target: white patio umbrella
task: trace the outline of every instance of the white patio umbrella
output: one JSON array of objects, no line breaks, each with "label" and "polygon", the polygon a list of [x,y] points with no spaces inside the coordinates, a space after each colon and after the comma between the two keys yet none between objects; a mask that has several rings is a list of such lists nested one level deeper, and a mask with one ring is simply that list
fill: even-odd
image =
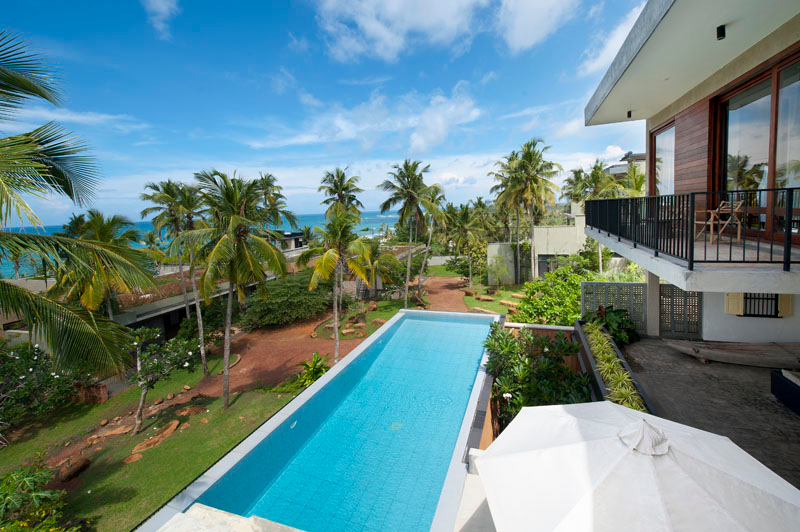
[{"label": "white patio umbrella", "polygon": [[727,438],[604,401],[591,403],[524,408],[476,462],[496,528],[499,532],[516,531],[647,531],[800,531],[800,492]]}]

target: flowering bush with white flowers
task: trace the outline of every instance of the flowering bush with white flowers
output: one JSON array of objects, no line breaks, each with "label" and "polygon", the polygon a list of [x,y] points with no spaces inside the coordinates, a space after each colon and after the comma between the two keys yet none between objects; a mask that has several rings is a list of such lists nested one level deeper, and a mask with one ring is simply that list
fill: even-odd
[{"label": "flowering bush with white flowers", "polygon": [[73,384],[77,379],[76,370],[68,372],[57,371],[51,357],[36,345],[24,344],[8,347],[7,343],[0,339],[0,424],[4,423],[13,425],[67,403],[74,395]]}]

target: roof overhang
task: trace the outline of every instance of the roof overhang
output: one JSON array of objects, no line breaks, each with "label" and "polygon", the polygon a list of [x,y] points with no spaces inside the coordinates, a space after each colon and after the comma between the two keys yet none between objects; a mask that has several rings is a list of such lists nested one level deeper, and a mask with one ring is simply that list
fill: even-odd
[{"label": "roof overhang", "polygon": [[[649,0],[629,33],[620,50],[585,108],[585,125],[597,125],[650,118],[777,29],[800,12],[800,3],[796,0],[774,0],[763,2],[748,0]],[[716,37],[716,27],[726,25],[726,37],[720,41]]]}]

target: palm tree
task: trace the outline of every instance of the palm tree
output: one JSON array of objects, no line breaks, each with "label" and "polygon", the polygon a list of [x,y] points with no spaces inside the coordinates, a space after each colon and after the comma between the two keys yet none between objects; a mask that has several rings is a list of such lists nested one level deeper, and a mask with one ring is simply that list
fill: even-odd
[{"label": "palm tree", "polygon": [[333,275],[333,285],[334,363],[338,363],[339,353],[339,313],[342,271],[346,269],[366,283],[371,286],[365,265],[371,262],[370,247],[368,239],[356,236],[355,227],[358,222],[357,216],[345,209],[334,209],[324,226],[314,228],[320,245],[305,251],[298,257],[298,265],[304,266],[316,257],[309,285],[309,290],[315,289],[321,280],[327,280]]},{"label": "palm tree", "polygon": [[67,223],[62,225],[62,231],[53,233],[54,235],[72,238],[79,238],[83,233],[83,229],[86,222],[85,214],[81,214],[77,215],[73,213]]},{"label": "palm tree", "polygon": [[587,186],[588,186],[586,174],[582,168],[577,168],[570,171],[572,175],[566,178],[562,191],[561,197],[569,199],[570,202],[575,203],[583,203],[587,193]]},{"label": "palm tree", "polygon": [[369,277],[369,281],[367,284],[370,289],[370,298],[375,297],[377,284],[379,278],[385,284],[387,280],[391,278],[393,273],[402,266],[393,253],[380,253],[380,243],[378,239],[374,238],[368,240],[369,248],[368,260],[366,266]]},{"label": "palm tree", "polygon": [[273,226],[276,230],[282,227],[284,220],[293,228],[297,227],[298,220],[294,213],[287,208],[286,198],[282,192],[283,188],[277,184],[277,179],[270,173],[259,172],[258,182],[263,198],[267,228]]},{"label": "palm tree", "polygon": [[[103,302],[110,320],[113,316],[112,296],[114,292],[127,293],[133,288],[113,269],[98,262],[91,270],[77,270],[67,265],[62,266],[57,272],[56,284],[49,290],[52,295],[63,297],[66,302],[79,301],[81,305],[90,310],[97,310]],[[128,249],[133,254],[142,254],[138,251],[130,249],[132,244],[138,240],[138,233],[134,228],[133,222],[121,215],[106,217],[97,209],[90,209],[79,239],[108,244],[119,249]]]},{"label": "palm tree", "polygon": [[186,290],[182,254],[183,256],[181,229],[183,217],[180,206],[182,184],[168,179],[159,183],[146,183],[145,188],[153,192],[140,194],[140,200],[152,202],[156,205],[141,210],[142,219],[153,213],[157,213],[152,222],[155,230],[161,233],[164,229],[177,240],[176,252],[178,260],[180,282],[186,317],[190,318],[190,307]]},{"label": "palm tree", "polygon": [[474,211],[470,208],[469,204],[462,204],[458,209],[456,216],[451,220],[456,251],[459,255],[465,251],[468,259],[469,277],[469,285],[473,286],[472,265],[472,245],[480,240],[481,229],[478,221],[474,215]]},{"label": "palm tree", "polygon": [[302,235],[303,233],[302,239],[306,246],[311,247],[315,246],[314,242],[315,238],[314,228],[310,226],[304,226],[302,229]]},{"label": "palm tree", "polygon": [[443,191],[439,185],[432,185],[428,193],[428,200],[425,204],[426,215],[429,220],[428,239],[425,250],[418,277],[417,290],[417,299],[422,302],[422,279],[431,245],[435,225],[438,220],[440,227],[446,227],[446,217],[440,206],[445,202],[445,196]]},{"label": "palm tree", "polygon": [[491,192],[496,195],[496,204],[502,205],[505,209],[513,211],[515,218],[515,243],[516,247],[515,258],[515,284],[521,283],[520,274],[520,214],[522,203],[521,190],[518,184],[517,167],[519,158],[517,151],[513,151],[495,164],[500,168],[495,172],[489,172],[499,182],[491,188]]},{"label": "palm tree", "polygon": [[534,230],[536,223],[536,217],[544,214],[547,204],[554,204],[554,193],[557,188],[551,180],[561,169],[560,165],[546,160],[543,153],[548,150],[550,146],[541,146],[544,142],[540,139],[532,139],[522,145],[514,174],[520,200],[529,213],[530,231],[531,280],[535,280],[535,255]]},{"label": "palm tree", "polygon": [[[225,407],[229,407],[229,383],[230,339],[233,299],[236,294],[240,303],[245,299],[245,286],[256,284],[258,293],[265,299],[268,295],[266,282],[269,271],[279,276],[286,275],[286,256],[270,242],[281,237],[276,232],[261,227],[265,221],[263,211],[259,205],[261,198],[258,182],[224,174],[216,170],[197,172],[195,176],[211,217],[207,228],[199,228],[184,232],[184,238],[188,246],[202,245],[201,253],[207,265],[201,279],[202,294],[207,302],[212,298],[217,282],[225,279],[229,283],[225,317],[223,359],[223,394]],[[180,245],[180,239],[175,239],[173,246]]]},{"label": "palm tree", "polygon": [[[92,199],[98,182],[97,171],[92,159],[84,155],[85,145],[52,121],[29,132],[0,138],[0,254],[5,255],[26,252],[54,268],[69,260],[74,269],[87,270],[92,269],[92,258],[105,267],[113,270],[130,285],[152,286],[152,281],[136,261],[124,250],[104,244],[55,236],[9,232],[5,230],[15,213],[23,221],[40,229],[41,223],[24,198],[25,194],[41,197],[53,193],[67,197],[78,206],[84,206]],[[25,318],[32,336],[38,337],[53,355],[55,363],[62,367],[88,362],[97,369],[121,371],[127,360],[128,333],[125,328],[95,315],[82,308],[71,306],[0,279],[0,311],[17,314]],[[16,110],[30,100],[41,99],[58,106],[61,98],[52,70],[38,54],[31,53],[27,44],[12,33],[0,30],[0,122],[11,120]]]},{"label": "palm tree", "polygon": [[[584,202],[588,200],[593,200],[603,198],[612,198],[620,195],[622,188],[621,184],[616,181],[612,175],[605,170],[605,164],[600,159],[596,159],[588,173],[585,174],[586,184],[586,190],[584,198]],[[603,246],[598,241],[598,258],[599,272],[603,274],[603,263],[602,254]]]},{"label": "palm tree", "polygon": [[[183,226],[186,231],[192,231],[199,227],[207,228],[208,226],[203,219],[207,209],[202,195],[198,189],[187,185],[183,185],[179,198],[180,211],[183,216]],[[189,273],[193,294],[198,331],[199,347],[204,375],[210,376],[206,356],[204,329],[203,319],[195,275],[196,258],[195,253],[198,244],[188,245],[189,253]]]},{"label": "palm tree", "polygon": [[400,205],[398,223],[402,225],[407,223],[409,228],[409,238],[407,254],[407,262],[406,279],[404,291],[404,307],[408,308],[408,286],[410,282],[412,244],[411,233],[413,223],[419,227],[424,225],[423,208],[434,208],[429,199],[431,192],[431,186],[424,185],[423,174],[429,171],[430,164],[420,169],[422,162],[406,159],[402,165],[393,165],[394,171],[389,173],[391,178],[384,181],[378,188],[389,193],[389,198],[380,205],[381,212],[385,213],[396,206]]},{"label": "palm tree", "polygon": [[625,174],[622,179],[622,194],[629,197],[640,197],[645,195],[646,191],[646,174],[643,172],[631,161]]},{"label": "palm tree", "polygon": [[344,210],[356,215],[356,224],[360,219],[360,213],[364,206],[357,197],[357,193],[364,192],[357,185],[360,179],[359,176],[353,176],[347,177],[347,168],[343,169],[337,168],[332,172],[326,172],[317,191],[324,193],[326,198],[322,203],[328,206],[326,213],[326,217],[330,218],[336,210]]}]

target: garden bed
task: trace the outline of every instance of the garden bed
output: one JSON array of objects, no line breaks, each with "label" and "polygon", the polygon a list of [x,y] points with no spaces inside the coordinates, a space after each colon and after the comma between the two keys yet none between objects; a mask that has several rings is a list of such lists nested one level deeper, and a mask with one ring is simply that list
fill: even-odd
[{"label": "garden bed", "polygon": [[[592,401],[600,401],[605,399],[620,402],[610,398],[614,397],[614,386],[603,378],[597,359],[591,348],[588,334],[585,328],[587,322],[580,320],[575,320],[575,332],[581,346],[579,357],[582,368],[591,378],[592,396]],[[608,340],[618,361],[619,366],[627,373],[630,382],[637,393],[646,411],[655,415],[656,413],[641,385],[636,378],[632,370],[614,341],[609,336]],[[603,327],[602,332],[607,335],[607,331]]]}]

